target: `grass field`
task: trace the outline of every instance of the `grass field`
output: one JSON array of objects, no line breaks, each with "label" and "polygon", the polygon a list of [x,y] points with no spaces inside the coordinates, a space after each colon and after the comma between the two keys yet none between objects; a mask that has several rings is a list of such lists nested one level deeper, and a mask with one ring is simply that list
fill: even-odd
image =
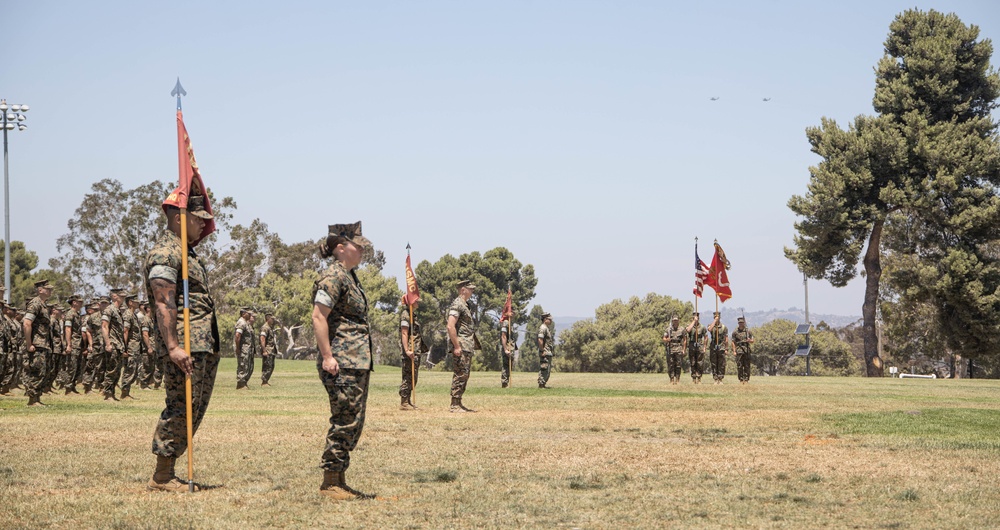
[{"label": "grass field", "polygon": [[322,473],[317,467],[330,411],[313,362],[279,361],[271,388],[235,391],[235,360],[223,359],[212,404],[196,440],[196,480],[225,487],[191,495],[146,492],[154,461],[150,448],[152,430],[163,403],[161,392],[139,391],[139,402],[106,403],[98,396],[48,396],[48,409],[25,408],[26,398],[0,397],[0,528],[510,528],[804,528],[1000,528],[1000,381],[757,377],[745,388],[729,377],[725,386],[668,385],[664,374],[553,374],[549,391],[536,388],[535,374],[514,373],[514,389],[500,389],[498,373],[473,373],[465,403],[481,411],[473,415],[448,413],[450,373],[422,372],[416,398],[420,412],[398,411],[399,368],[379,367],[373,377],[366,428],[348,474],[349,484],[380,495],[379,501],[330,503],[317,493]]}]

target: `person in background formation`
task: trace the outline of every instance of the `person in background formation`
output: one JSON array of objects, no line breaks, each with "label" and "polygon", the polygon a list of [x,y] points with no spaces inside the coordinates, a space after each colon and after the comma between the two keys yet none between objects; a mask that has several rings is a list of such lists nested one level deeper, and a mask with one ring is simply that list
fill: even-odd
[{"label": "person in background formation", "polygon": [[313,303],[312,322],[319,352],[317,368],[320,379],[328,395],[330,407],[330,427],[326,436],[326,445],[321,457],[321,466],[324,476],[319,493],[333,500],[371,499],[376,495],[361,492],[350,487],[346,482],[345,474],[351,463],[351,454],[359,440],[365,423],[370,374],[373,368],[373,350],[368,313],[368,300],[356,273],[365,253],[371,251],[371,242],[363,236],[360,223],[329,225],[327,238],[320,245],[320,256],[335,259],[314,284],[312,296]]},{"label": "person in background formation", "polygon": [[116,388],[121,378],[123,368],[125,351],[125,321],[122,315],[125,293],[123,289],[116,288],[111,290],[111,303],[103,310],[101,319],[102,323],[101,331],[103,338],[105,355],[105,377],[103,383],[103,394],[105,400],[120,401],[116,396]]},{"label": "person in background formation", "polygon": [[736,358],[737,373],[739,381],[744,385],[748,383],[750,378],[750,368],[751,346],[754,342],[754,337],[746,325],[745,318],[742,316],[738,318],[738,328],[732,332],[732,347],[733,353]]},{"label": "person in background formation", "polygon": [[66,352],[64,348],[62,328],[63,316],[63,312],[62,307],[58,304],[48,302],[47,306],[50,311],[50,330],[51,350],[46,361],[46,373],[43,382],[43,394],[52,394],[60,371],[65,363]]},{"label": "person in background formation", "polygon": [[157,351],[156,345],[159,344],[160,338],[158,327],[155,325],[152,314],[152,309],[148,302],[144,307],[145,316],[150,329],[149,332],[149,341],[150,355],[153,368],[152,375],[153,390],[160,389],[163,379],[164,357],[160,356]]},{"label": "person in background formation", "polygon": [[23,383],[25,348],[25,338],[23,325],[25,314],[24,309],[16,308],[13,316],[16,329],[14,335],[14,345],[17,361],[14,366],[15,370],[13,376],[13,385],[18,388],[24,388]]},{"label": "person in background formation", "polygon": [[265,324],[261,327],[260,338],[260,345],[262,360],[261,386],[270,386],[269,381],[273,373],[275,364],[275,360],[278,354],[277,343],[276,322],[275,315],[269,312],[265,314]]},{"label": "person in background formation", "polygon": [[547,384],[551,373],[551,368],[555,345],[555,331],[553,321],[550,313],[546,313],[542,315],[542,324],[539,329],[537,337],[538,347],[540,358],[538,384],[538,388],[548,388]]},{"label": "person in background formation", "polygon": [[92,340],[88,353],[83,382],[85,394],[89,394],[92,389],[100,388],[103,384],[106,355],[104,347],[102,328],[102,315],[109,302],[104,296],[92,301],[88,309],[88,316],[84,321]]},{"label": "person in background formation", "polygon": [[400,400],[400,411],[417,410],[417,406],[412,403],[412,392],[419,378],[419,371],[421,363],[421,355],[429,351],[429,347],[423,340],[422,328],[416,316],[416,312],[419,302],[413,303],[413,325],[410,327],[410,312],[404,297],[400,313],[400,322],[401,368],[402,378],[399,390]]},{"label": "person in background formation", "polygon": [[500,323],[501,368],[501,388],[507,388],[510,384],[510,375],[513,368],[514,356],[517,349],[517,332],[512,330],[513,326],[511,320],[506,320]]},{"label": "person in background formation", "polygon": [[254,367],[255,335],[253,329],[253,311],[249,308],[245,307],[240,309],[240,317],[235,325],[234,342],[234,349],[237,359],[237,389],[241,389],[248,388],[247,384],[253,373]]},{"label": "person in background formation", "polygon": [[685,331],[679,327],[679,318],[677,314],[673,314],[671,321],[663,335],[662,340],[665,343],[667,363],[667,371],[669,378],[671,384],[676,385],[679,381],[684,350],[683,346]]},{"label": "person in background formation", "polygon": [[13,346],[15,333],[15,324],[12,316],[15,312],[4,301],[5,289],[0,285],[0,395],[10,395],[10,386],[14,371],[14,364],[17,360]]},{"label": "person in background formation", "polygon": [[23,368],[23,381],[28,399],[28,406],[46,406],[40,400],[45,377],[47,372],[46,359],[51,350],[51,331],[50,312],[46,302],[52,294],[53,288],[46,279],[34,283],[38,295],[28,302],[22,323],[23,334],[26,345],[24,349]]},{"label": "person in background formation", "polygon": [[474,322],[471,311],[468,306],[468,301],[474,293],[476,287],[469,279],[458,282],[458,295],[449,307],[447,317],[447,329],[453,355],[453,376],[451,390],[451,402],[449,411],[454,413],[477,412],[463,404],[462,398],[466,390],[471,371],[471,363],[474,352],[482,349],[475,333]]},{"label": "person in background formation", "polygon": [[703,371],[703,365],[707,335],[705,328],[700,323],[700,315],[696,311],[693,315],[692,321],[685,329],[685,342],[684,346],[688,353],[692,380],[694,384],[700,384]]},{"label": "person in background formation", "polygon": [[140,389],[147,390],[153,386],[158,367],[156,361],[155,349],[153,345],[153,324],[149,314],[149,304],[146,302],[139,302],[139,309],[136,314],[139,323],[140,337],[140,355],[141,359],[139,373]]},{"label": "person in background formation", "polygon": [[80,312],[84,302],[78,295],[72,295],[66,300],[70,305],[61,323],[63,337],[67,355],[63,368],[59,375],[59,381],[64,389],[66,396],[72,393],[79,394],[76,387],[82,376],[83,362],[83,352],[88,341]]},{"label": "person in background formation", "polygon": [[141,334],[139,318],[136,313],[138,309],[137,294],[131,293],[125,297],[125,305],[121,312],[125,325],[125,342],[122,377],[121,382],[121,399],[138,399],[130,394],[132,385],[138,378],[142,361],[141,356]]},{"label": "person in background formation", "polygon": [[712,322],[707,329],[707,335],[710,365],[714,382],[714,384],[723,384],[726,368],[726,359],[729,349],[729,334],[727,326],[721,323],[720,318],[721,316],[719,312],[714,312]]},{"label": "person in background formation", "polygon": [[[188,198],[186,231],[189,239],[188,260],[188,300],[190,356],[185,349],[184,318],[178,318],[178,308],[184,309],[185,295],[182,285],[181,217],[179,208],[168,205],[164,207],[168,228],[161,234],[145,259],[144,267],[147,298],[153,306],[153,322],[160,335],[154,346],[157,354],[163,361],[165,404],[152,438],[152,451],[156,458],[156,467],[146,489],[171,492],[187,492],[190,485],[175,475],[175,462],[187,449],[187,422],[185,380],[190,375],[192,422],[193,431],[197,432],[207,410],[214,387],[219,361],[219,336],[214,301],[208,289],[207,271],[194,248],[201,239],[207,220],[214,218],[205,208],[204,197],[195,195]],[[200,485],[192,484],[196,491],[201,489]]]}]

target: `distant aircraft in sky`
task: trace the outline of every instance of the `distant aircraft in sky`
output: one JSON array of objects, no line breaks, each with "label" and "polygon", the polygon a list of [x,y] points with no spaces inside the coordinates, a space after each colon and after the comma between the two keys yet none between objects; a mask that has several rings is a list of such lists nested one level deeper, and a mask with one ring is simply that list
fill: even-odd
[{"label": "distant aircraft in sky", "polygon": [[762,99],[764,100],[762,101],[767,102],[771,100],[771,98],[769,97],[767,97]]},{"label": "distant aircraft in sky", "polygon": [[716,96],[717,97],[711,97],[710,100],[712,101],[716,101],[720,99],[720,98]]}]

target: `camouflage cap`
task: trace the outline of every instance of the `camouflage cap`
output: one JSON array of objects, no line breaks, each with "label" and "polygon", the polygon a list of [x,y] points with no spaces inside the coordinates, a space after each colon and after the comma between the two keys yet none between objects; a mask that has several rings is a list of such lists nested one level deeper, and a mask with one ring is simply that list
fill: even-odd
[{"label": "camouflage cap", "polygon": [[212,219],[215,217],[206,210],[204,196],[200,195],[195,196],[190,196],[188,200],[187,211],[190,214],[203,219]]},{"label": "camouflage cap", "polygon": [[457,283],[457,288],[460,289],[464,287],[474,290],[476,289],[476,285],[470,280],[462,280]]},{"label": "camouflage cap", "polygon": [[126,294],[124,298],[126,302],[137,301],[138,295],[135,293],[128,293],[130,294]]},{"label": "camouflage cap", "polygon": [[248,307],[241,307],[240,309],[240,313],[242,314],[249,313],[253,313],[252,308]]},{"label": "camouflage cap", "polygon": [[328,236],[333,236],[341,239],[345,239],[362,248],[372,248],[373,246],[370,240],[362,235],[362,224],[360,220],[356,222],[348,224],[340,224],[328,225]]},{"label": "camouflage cap", "polygon": [[37,288],[51,288],[54,286],[50,285],[49,280],[40,280],[35,282],[34,283],[34,287]]},{"label": "camouflage cap", "polygon": [[110,300],[109,297],[105,296],[102,296],[97,299],[98,304],[99,303],[101,303],[110,304]]},{"label": "camouflage cap", "polygon": [[676,313],[672,315],[671,320],[679,320],[679,317]]},{"label": "camouflage cap", "polygon": [[545,314],[541,315],[541,318],[543,321],[552,317],[551,313],[543,313]]},{"label": "camouflage cap", "polygon": [[745,317],[741,316],[737,318],[738,323],[739,322],[745,322]]},{"label": "camouflage cap", "polygon": [[79,295],[73,294],[66,299],[66,303],[72,303],[78,301],[83,301],[81,297]]},{"label": "camouflage cap", "polygon": [[268,312],[264,314],[265,318],[273,318],[274,316],[274,314],[270,312]]},{"label": "camouflage cap", "polygon": [[124,295],[125,294],[125,290],[121,288],[114,288],[109,291],[112,294]]}]

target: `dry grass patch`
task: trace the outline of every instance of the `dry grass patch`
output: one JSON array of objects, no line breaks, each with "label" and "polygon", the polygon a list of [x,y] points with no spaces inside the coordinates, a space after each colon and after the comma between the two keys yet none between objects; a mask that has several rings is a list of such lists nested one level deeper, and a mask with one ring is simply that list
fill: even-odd
[{"label": "dry grass patch", "polygon": [[1000,526],[1000,466],[998,381],[917,381],[809,378],[753,378],[751,386],[669,385],[662,374],[553,374],[551,390],[537,389],[533,374],[514,373],[514,389],[500,389],[497,373],[474,373],[465,402],[481,412],[463,415],[447,413],[450,373],[423,372],[416,396],[419,412],[398,411],[398,369],[380,366],[373,377],[368,420],[347,479],[358,488],[378,492],[381,501],[334,504],[316,494],[322,475],[317,467],[328,417],[327,399],[311,362],[279,361],[272,387],[235,392],[235,362],[227,358],[221,365],[216,392],[196,444],[197,480],[226,487],[193,495],[150,494],[143,489],[153,467],[149,441],[163,398],[159,392],[138,392],[140,402],[111,404],[95,396],[53,396],[48,410],[26,409],[24,398],[0,398],[0,484],[5,528],[141,528],[354,527],[387,528],[554,527],[577,528],[748,527],[973,528]]}]

